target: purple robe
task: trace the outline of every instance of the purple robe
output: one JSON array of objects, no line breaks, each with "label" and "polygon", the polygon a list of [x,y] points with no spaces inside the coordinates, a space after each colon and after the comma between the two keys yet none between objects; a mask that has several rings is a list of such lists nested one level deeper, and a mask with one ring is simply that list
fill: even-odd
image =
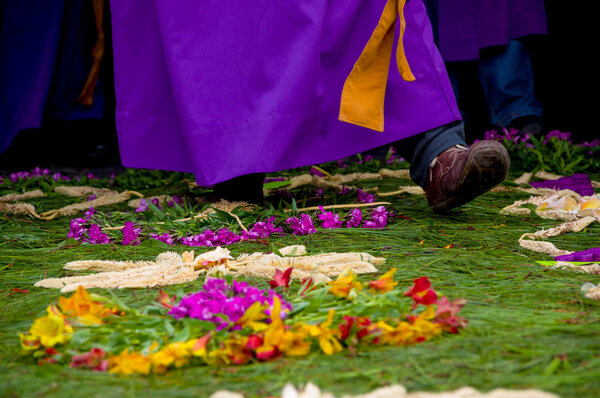
[{"label": "purple robe", "polygon": [[170,0],[111,0],[117,106],[116,119],[122,161],[125,166],[193,172],[198,183],[204,185],[220,182],[243,174],[274,171],[334,160],[405,138],[460,119],[458,110],[442,59],[433,42],[431,28],[421,0],[410,0],[406,6],[405,51],[416,81],[407,83],[400,78],[393,53],[385,100],[385,128],[383,133],[339,121],[338,114],[343,84],[377,24],[387,0],[310,0],[295,2],[279,0],[185,2]]},{"label": "purple robe", "polygon": [[479,50],[483,48],[500,45],[506,45],[511,40],[530,35],[547,33],[544,0],[437,0],[438,27],[440,51],[445,61],[459,61],[474,60],[479,58]]}]

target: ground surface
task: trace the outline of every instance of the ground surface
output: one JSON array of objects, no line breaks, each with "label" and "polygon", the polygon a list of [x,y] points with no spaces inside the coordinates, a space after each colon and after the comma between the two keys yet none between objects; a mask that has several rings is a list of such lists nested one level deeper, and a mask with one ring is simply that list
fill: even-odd
[{"label": "ground surface", "polygon": [[[47,222],[24,216],[0,216],[0,396],[16,397],[77,396],[101,397],[116,396],[206,396],[219,388],[240,391],[252,396],[277,395],[285,383],[293,382],[299,385],[311,381],[332,393],[362,393],[384,385],[402,382],[410,391],[423,390],[440,391],[468,385],[486,391],[497,387],[542,389],[568,397],[595,397],[600,391],[600,302],[583,298],[579,287],[586,282],[598,283],[598,276],[543,268],[534,262],[551,258],[521,249],[516,242],[521,234],[557,225],[557,221],[499,215],[499,209],[528,195],[515,193],[488,193],[445,217],[432,214],[423,197],[406,194],[389,198],[393,205],[387,207],[397,215],[384,230],[338,229],[305,236],[288,235],[269,238],[267,243],[276,247],[292,244],[305,244],[310,253],[333,251],[363,251],[388,258],[381,271],[397,266],[396,279],[408,287],[417,276],[428,276],[438,291],[452,298],[463,297],[469,301],[462,313],[470,323],[461,333],[410,347],[392,348],[365,348],[353,356],[345,352],[330,356],[315,353],[301,359],[281,359],[273,362],[222,368],[196,367],[145,377],[121,377],[58,366],[37,366],[31,359],[20,355],[18,333],[27,330],[31,324],[60,293],[54,290],[33,288],[32,284],[44,277],[65,275],[61,269],[65,262],[80,259],[150,259],[168,247],[161,244],[145,244],[135,247],[116,245],[65,245],[70,218],[61,218]],[[594,223],[585,231],[552,239],[558,247],[570,250],[582,250],[600,245],[600,224]],[[115,292],[128,304],[153,301],[158,289]],[[265,250],[265,241],[237,243],[229,247],[233,254]],[[66,203],[62,197],[56,195],[34,201],[41,212]],[[362,187],[379,186],[381,191],[390,191],[408,181],[387,180],[362,182]],[[183,286],[186,291],[197,289],[201,281]],[[179,189],[172,185],[166,188],[167,193],[177,194]],[[174,249],[180,253],[185,247],[177,244]],[[25,289],[30,293],[17,293],[14,288]]]}]

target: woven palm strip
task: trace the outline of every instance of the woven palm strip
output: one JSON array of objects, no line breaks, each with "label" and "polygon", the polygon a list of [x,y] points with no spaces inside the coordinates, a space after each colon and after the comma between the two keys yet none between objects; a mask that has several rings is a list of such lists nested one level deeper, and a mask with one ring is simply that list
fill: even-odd
[{"label": "woven palm strip", "polygon": [[36,213],[35,208],[32,204],[26,203],[4,203],[0,202],[0,212],[3,212],[11,214],[27,214],[39,219],[47,219],[42,217]]},{"label": "woven palm strip", "polygon": [[290,184],[274,190],[265,190],[265,194],[281,189],[289,190],[306,185],[312,185],[321,188],[338,190],[342,190],[344,187],[348,187],[348,183],[365,180],[378,180],[384,178],[410,179],[409,169],[392,170],[383,168],[376,173],[356,173],[328,175],[324,177],[315,176],[310,174],[303,174],[289,178]]},{"label": "woven palm strip", "polygon": [[[416,392],[408,393],[403,385],[397,384],[376,389],[368,393],[359,395],[345,395],[341,398],[559,398],[557,395],[543,391],[531,389],[523,390],[516,390],[496,389],[486,393],[481,393],[471,387],[463,387],[453,391],[437,392]],[[283,389],[281,393],[281,398],[336,398],[332,393],[321,392],[320,388],[310,382],[306,384],[303,390],[298,391],[293,385],[287,384]],[[242,394],[225,390],[221,390],[212,394],[209,398],[245,398]]]},{"label": "woven palm strip", "polygon": [[569,262],[561,261],[557,261],[557,263],[551,267],[554,268],[563,269],[567,268],[577,272],[592,274],[600,274],[600,264],[595,263],[591,264],[584,265],[578,264],[574,264]]},{"label": "woven palm strip", "polygon": [[554,228],[546,230],[541,230],[534,233],[527,233],[522,235],[519,239],[519,245],[526,249],[555,256],[564,255],[574,253],[569,251],[557,249],[551,242],[542,242],[537,240],[561,235],[568,232],[579,232],[596,220],[596,217],[585,217],[574,221],[564,223]]},{"label": "woven palm strip", "polygon": [[0,202],[9,202],[22,200],[26,200],[36,198],[44,197],[45,195],[41,190],[37,189],[38,190],[29,191],[19,194],[16,193],[8,194],[1,196],[0,197]]},{"label": "woven palm strip", "polygon": [[419,186],[403,186],[398,189],[398,190],[390,192],[377,192],[377,196],[383,197],[390,196],[398,195],[404,193],[406,193],[416,195],[424,195],[425,191]]},{"label": "woven palm strip", "polygon": [[293,266],[292,279],[303,280],[311,276],[316,283],[330,280],[330,276],[335,276],[346,272],[363,273],[376,272],[374,265],[383,264],[386,260],[366,253],[330,253],[308,256],[302,255],[306,253],[304,246],[291,246],[280,249],[281,255],[260,253],[244,254],[230,261],[229,251],[219,247],[194,258],[192,253],[184,253],[185,257],[173,252],[162,253],[153,261],[108,261],[86,260],[67,263],[64,268],[70,270],[92,270],[101,272],[88,275],[45,279],[36,283],[35,287],[60,288],[62,292],[74,291],[79,285],[89,288],[142,288],[178,284],[193,281],[202,273],[208,272],[209,276],[216,273],[258,277],[272,279],[277,269],[284,270]]},{"label": "woven palm strip", "polygon": [[[567,195],[576,198],[580,202],[582,201],[582,197],[576,192],[569,190],[562,190],[558,191],[550,190],[550,192],[544,195],[537,196],[533,196],[525,200],[516,201],[511,205],[507,206],[501,210],[500,214],[523,215],[531,215],[531,209],[519,207],[524,204],[533,204],[538,206],[546,201],[553,196],[563,196]],[[543,218],[556,220],[573,221],[580,218],[577,214],[554,210],[546,210],[544,211],[537,211],[536,214]]]},{"label": "woven palm strip", "polygon": [[84,196],[89,194],[93,194],[99,196],[111,194],[117,194],[117,191],[106,188],[100,188],[85,186],[58,186],[54,188],[55,193],[56,192],[63,195],[73,197],[79,197]]},{"label": "woven palm strip", "polygon": [[71,204],[61,208],[45,212],[41,214],[44,217],[54,217],[58,215],[63,216],[68,216],[76,214],[81,211],[87,210],[91,207],[97,208],[98,207],[121,203],[128,200],[132,196],[144,197],[143,195],[135,191],[123,191],[125,192],[108,194],[100,196],[93,200],[80,203]]}]

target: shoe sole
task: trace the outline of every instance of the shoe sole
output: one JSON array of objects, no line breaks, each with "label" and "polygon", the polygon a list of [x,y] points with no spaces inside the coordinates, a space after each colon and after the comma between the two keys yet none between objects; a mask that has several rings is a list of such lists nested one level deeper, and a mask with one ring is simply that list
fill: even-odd
[{"label": "shoe sole", "polygon": [[502,144],[496,141],[485,141],[471,149],[460,178],[457,184],[456,195],[449,198],[430,207],[435,213],[442,213],[462,205],[474,199],[478,196],[488,191],[500,183],[507,177],[510,166],[510,159],[506,150]]}]

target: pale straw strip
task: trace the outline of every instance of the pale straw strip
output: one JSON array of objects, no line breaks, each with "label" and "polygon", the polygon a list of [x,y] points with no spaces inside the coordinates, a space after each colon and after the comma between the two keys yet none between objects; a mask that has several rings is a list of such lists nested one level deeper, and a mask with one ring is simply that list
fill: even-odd
[{"label": "pale straw strip", "polygon": [[132,196],[144,197],[141,193],[134,191],[125,191],[121,193],[103,195],[91,201],[73,204],[57,209],[41,213],[44,217],[60,215],[68,216],[69,215],[73,215],[83,210],[87,210],[91,207],[97,207],[121,203],[127,200]]},{"label": "pale straw strip", "polygon": [[417,186],[404,186],[399,189],[400,190],[389,192],[377,192],[377,196],[384,197],[397,195],[401,194],[406,193],[414,195],[421,195],[425,194],[425,192],[421,187]]},{"label": "pale straw strip", "polygon": [[73,197],[79,197],[84,196],[88,194],[93,194],[99,196],[113,194],[113,195],[118,193],[117,191],[106,188],[99,188],[87,186],[58,186],[54,188],[55,193],[56,192],[63,195]]},{"label": "pale straw strip", "polygon": [[0,202],[8,202],[22,200],[26,200],[36,198],[44,197],[45,195],[41,190],[37,189],[38,190],[28,191],[20,194],[16,193],[8,194],[1,196],[0,197]]}]

